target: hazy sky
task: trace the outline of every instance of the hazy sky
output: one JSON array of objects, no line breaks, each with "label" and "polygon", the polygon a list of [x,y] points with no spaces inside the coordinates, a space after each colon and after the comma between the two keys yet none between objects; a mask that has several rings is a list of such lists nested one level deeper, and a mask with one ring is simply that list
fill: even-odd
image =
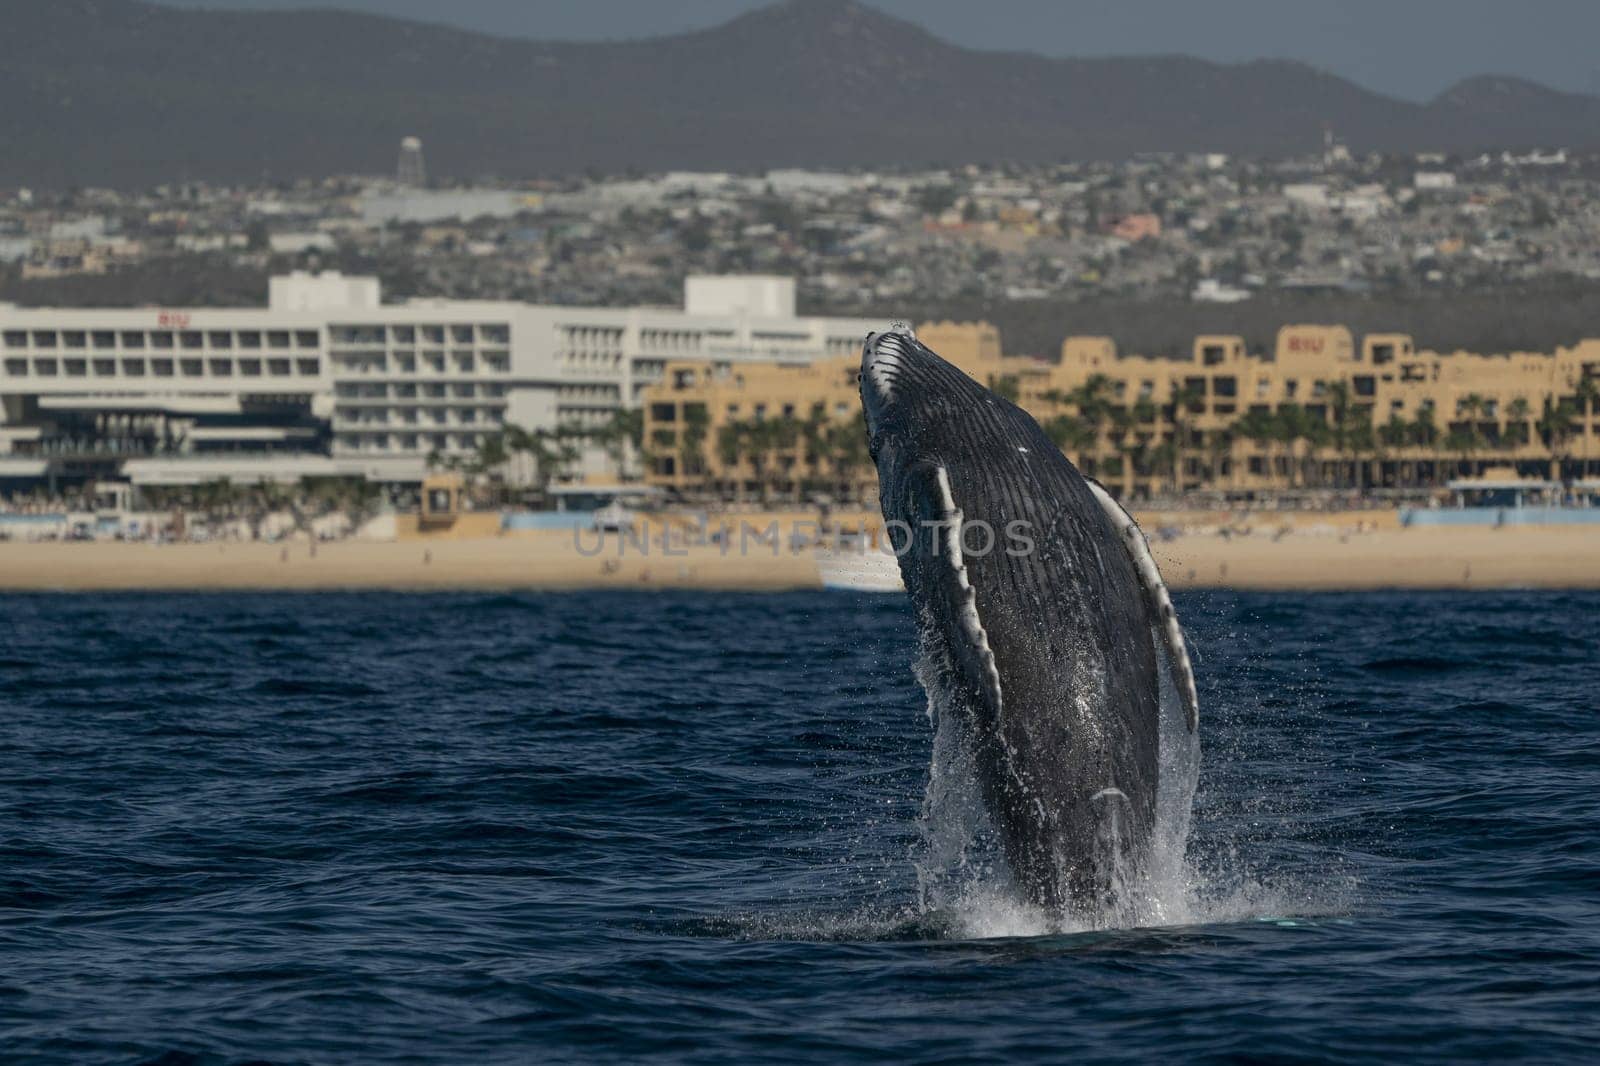
[{"label": "hazy sky", "polygon": [[[1426,99],[1466,75],[1490,73],[1522,75],[1562,89],[1600,93],[1600,0],[983,0],[874,0],[873,6],[922,24],[941,36],[973,47],[1024,49],[1062,56],[1182,52],[1223,61],[1276,57],[1301,59],[1375,89],[1415,99]],[[646,36],[712,25],[764,4],[761,0],[163,0],[171,4],[198,7],[342,7],[452,23],[506,35],[569,40]]]}]

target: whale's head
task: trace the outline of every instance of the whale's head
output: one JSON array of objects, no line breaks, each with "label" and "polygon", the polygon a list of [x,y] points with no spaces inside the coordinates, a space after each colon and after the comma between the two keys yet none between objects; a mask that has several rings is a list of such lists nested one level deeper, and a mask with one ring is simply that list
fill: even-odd
[{"label": "whale's head", "polygon": [[917,461],[951,462],[959,451],[953,430],[970,416],[975,408],[993,399],[993,394],[921,343],[909,327],[898,323],[885,332],[869,334],[864,345],[859,382],[870,452],[883,480]]}]

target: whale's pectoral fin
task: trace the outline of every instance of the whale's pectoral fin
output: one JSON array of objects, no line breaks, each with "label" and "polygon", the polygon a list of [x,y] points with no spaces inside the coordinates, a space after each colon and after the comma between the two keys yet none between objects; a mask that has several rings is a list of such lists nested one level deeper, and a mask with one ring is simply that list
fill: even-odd
[{"label": "whale's pectoral fin", "polygon": [[951,665],[965,686],[979,697],[978,712],[996,724],[1004,704],[999,675],[987,633],[980,618],[976,596],[968,574],[962,546],[963,515],[952,494],[948,472],[943,465],[922,462],[909,469],[905,479],[906,513],[913,528],[907,532],[920,543],[921,549],[901,559],[917,559],[917,573],[905,575],[932,594],[926,597],[940,617],[942,631],[952,634]]},{"label": "whale's pectoral fin", "polygon": [[1149,547],[1148,542],[1132,517],[1098,481],[1085,477],[1089,488],[1113,524],[1133,561],[1150,608],[1156,617],[1175,685],[1183,704],[1190,733],[1198,726],[1198,699],[1192,665],[1185,639],[1169,594]]}]

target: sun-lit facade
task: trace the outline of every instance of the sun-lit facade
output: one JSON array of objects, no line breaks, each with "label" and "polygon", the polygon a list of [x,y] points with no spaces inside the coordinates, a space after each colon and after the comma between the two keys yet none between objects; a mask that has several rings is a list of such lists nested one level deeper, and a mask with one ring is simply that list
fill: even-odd
[{"label": "sun-lit facade", "polygon": [[[487,439],[509,427],[578,435],[606,424],[618,410],[636,407],[644,390],[661,381],[669,361],[690,358],[730,367],[768,364],[800,367],[857,349],[867,321],[798,316],[792,279],[751,276],[688,279],[683,308],[587,308],[484,301],[422,300],[385,304],[376,279],[326,274],[273,278],[266,308],[37,309],[0,305],[0,489],[126,481],[139,485],[282,481],[321,475],[415,484],[438,462],[470,460]],[[583,442],[571,475],[616,474],[604,446]]]},{"label": "sun-lit facade", "polygon": [[[994,326],[945,324],[920,327],[918,336],[979,380],[1018,399],[1080,467],[1129,500],[1208,491],[1238,499],[1323,490],[1408,491],[1428,488],[1493,467],[1514,467],[1531,477],[1591,477],[1600,472],[1600,339],[1547,353],[1444,354],[1418,349],[1408,334],[1370,334],[1358,339],[1345,326],[1284,326],[1269,353],[1251,352],[1241,336],[1197,336],[1186,360],[1122,355],[1110,337],[1069,337],[1057,362],[1003,356]],[[859,494],[871,493],[871,467],[841,449],[862,431],[855,378],[859,357],[855,354],[800,369],[765,368],[761,373],[718,373],[692,361],[670,364],[665,381],[645,393],[647,447],[653,445],[650,481],[687,493],[790,494],[826,486],[838,458],[850,476],[838,478]],[[704,450],[682,448],[688,410],[707,420]],[[778,426],[752,432],[751,423],[822,420],[801,433]],[[729,422],[744,423],[744,432],[720,450],[715,445]]]}]

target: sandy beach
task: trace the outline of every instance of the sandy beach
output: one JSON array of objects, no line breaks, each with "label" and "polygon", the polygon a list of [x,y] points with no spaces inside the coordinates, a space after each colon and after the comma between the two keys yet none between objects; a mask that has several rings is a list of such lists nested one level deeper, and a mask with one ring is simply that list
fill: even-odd
[{"label": "sandy beach", "polygon": [[[429,541],[310,543],[150,544],[146,543],[0,543],[0,590],[260,589],[512,589],[690,588],[740,590],[782,590],[820,587],[815,561],[808,552],[775,551],[768,545],[676,548],[668,555],[656,544],[647,557],[634,544],[619,550],[614,540],[596,555],[590,542],[581,553],[572,533],[543,533],[485,538]],[[1386,588],[1443,589],[1524,587],[1600,589],[1600,531],[1578,528],[1460,529],[1401,529],[1383,522],[1375,532],[1369,518],[1316,523],[1290,534],[1266,525],[1245,536],[1205,532],[1152,538],[1154,551],[1171,586],[1325,590]],[[1366,532],[1355,532],[1355,521],[1368,521]]]}]

